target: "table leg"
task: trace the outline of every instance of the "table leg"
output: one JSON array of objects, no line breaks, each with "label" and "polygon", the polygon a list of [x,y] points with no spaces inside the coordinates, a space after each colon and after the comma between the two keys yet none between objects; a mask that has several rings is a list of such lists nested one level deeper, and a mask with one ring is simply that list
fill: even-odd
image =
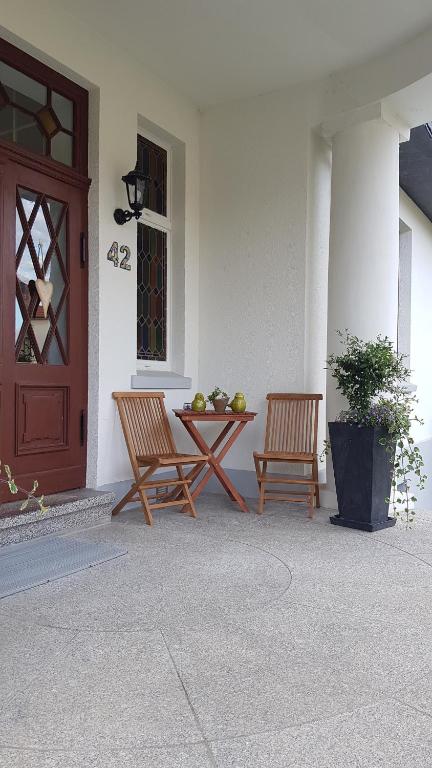
[{"label": "table leg", "polygon": [[[204,440],[201,434],[194,425],[188,422],[184,422],[184,426],[192,439],[203,454],[213,455],[215,451],[223,441],[234,425],[234,422],[228,422],[211,446],[208,446]],[[191,485],[206,468],[205,462],[201,464],[197,465],[186,475],[186,479],[191,480]]]},{"label": "table leg", "polygon": [[[201,434],[192,422],[189,422],[187,426],[190,435],[202,453],[209,453],[209,459],[208,461],[209,467],[206,473],[192,492],[192,496],[194,500],[199,496],[214,473],[224,489],[233,501],[245,512],[249,511],[244,498],[241,496],[220,465],[224,457],[238,438],[245,426],[247,422],[231,422],[230,424],[236,423],[236,428],[225,444],[217,455],[208,447]],[[222,441],[222,435],[216,442],[219,446]],[[224,432],[228,435],[228,429]]]},{"label": "table leg", "polygon": [[[190,426],[188,422],[183,422],[185,428],[193,441],[202,453],[210,455],[216,450],[223,441],[234,425],[232,422],[227,423],[211,446],[209,447],[202,438],[199,432],[197,430],[197,433],[200,439],[201,437],[200,444],[198,444],[194,433],[190,430]],[[196,465],[185,475],[185,479],[190,480],[190,487],[206,469],[206,463],[202,462]],[[181,492],[176,489],[170,493],[169,499],[177,499]]]}]

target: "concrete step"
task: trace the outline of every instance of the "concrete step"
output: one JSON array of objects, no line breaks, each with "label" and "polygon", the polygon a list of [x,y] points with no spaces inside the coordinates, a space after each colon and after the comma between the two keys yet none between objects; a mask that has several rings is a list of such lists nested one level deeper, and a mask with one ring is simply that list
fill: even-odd
[{"label": "concrete step", "polygon": [[110,491],[98,491],[88,488],[73,490],[45,497],[45,505],[49,507],[47,512],[42,514],[35,502],[31,502],[24,512],[19,512],[20,502],[10,502],[0,505],[0,546],[12,543],[16,543],[59,531],[79,527],[87,527],[110,520],[116,494]]}]

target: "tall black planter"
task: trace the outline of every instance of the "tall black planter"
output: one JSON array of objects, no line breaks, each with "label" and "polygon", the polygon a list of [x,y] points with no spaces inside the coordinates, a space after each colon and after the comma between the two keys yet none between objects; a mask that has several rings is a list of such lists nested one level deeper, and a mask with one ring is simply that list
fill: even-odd
[{"label": "tall black planter", "polygon": [[394,456],[381,443],[381,439],[387,435],[386,431],[379,427],[365,427],[333,421],[329,426],[329,430],[339,514],[329,518],[332,524],[373,532],[395,525],[395,518],[388,518],[388,505],[385,500],[390,496],[391,486],[391,473]]}]

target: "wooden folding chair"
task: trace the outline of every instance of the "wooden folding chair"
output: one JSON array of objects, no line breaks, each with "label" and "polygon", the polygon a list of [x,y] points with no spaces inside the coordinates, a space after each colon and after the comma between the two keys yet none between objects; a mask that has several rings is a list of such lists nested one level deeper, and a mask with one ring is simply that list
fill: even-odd
[{"label": "wooden folding chair", "polygon": [[[320,506],[318,476],[317,449],[318,414],[319,401],[323,399],[321,394],[297,394],[271,393],[267,395],[268,406],[264,453],[253,452],[259,489],[259,506],[258,511],[261,515],[265,503],[269,500],[296,502],[307,502],[309,506],[309,516],[313,517],[314,500],[316,508]],[[302,464],[311,466],[311,476],[300,475],[271,474],[266,471],[269,462]],[[280,491],[274,489],[275,485],[289,485],[304,486],[304,490]],[[266,492],[267,485],[273,486],[272,491]]]},{"label": "wooden folding chair", "polygon": [[[196,511],[189,487],[190,480],[185,479],[183,467],[208,461],[208,456],[177,453],[176,448],[163,401],[165,396],[163,392],[113,392],[113,397],[116,401],[135,480],[130,489],[112,511],[112,515],[117,515],[124,506],[131,501],[141,500],[146,523],[151,526],[153,522],[152,509],[179,505],[189,509],[192,516],[196,518]],[[177,478],[169,479],[150,479],[157,469],[176,468]],[[181,490],[179,496],[169,492],[161,493],[161,489]],[[154,495],[148,496],[148,490],[154,490]]]}]

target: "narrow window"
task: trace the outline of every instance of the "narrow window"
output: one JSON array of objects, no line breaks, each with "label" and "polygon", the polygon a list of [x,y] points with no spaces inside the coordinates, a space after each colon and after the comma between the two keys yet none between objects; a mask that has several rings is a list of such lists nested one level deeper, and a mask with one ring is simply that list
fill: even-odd
[{"label": "narrow window", "polygon": [[146,203],[143,214],[144,221],[137,224],[137,360],[152,363],[167,363],[169,351],[169,308],[168,304],[170,275],[169,270],[169,255],[171,231],[169,196],[170,175],[169,170],[170,154],[169,149],[158,145],[148,138],[138,135],[137,167],[149,176],[150,180],[148,187]]}]

